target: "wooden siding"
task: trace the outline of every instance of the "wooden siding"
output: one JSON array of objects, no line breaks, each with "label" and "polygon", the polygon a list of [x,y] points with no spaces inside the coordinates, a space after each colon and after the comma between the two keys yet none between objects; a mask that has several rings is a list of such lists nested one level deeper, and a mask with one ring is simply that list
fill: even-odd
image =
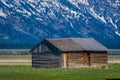
[{"label": "wooden siding", "polygon": [[57,67],[68,68],[66,67],[73,68],[87,66],[95,66],[93,65],[97,66],[102,65],[106,65],[107,63],[107,53],[84,53],[80,52],[82,53],[63,53],[60,55],[59,56],[52,53],[33,53],[32,56],[32,66],[35,67],[39,67],[43,68],[44,66],[44,68]]},{"label": "wooden siding", "polygon": [[84,54],[82,53],[73,53],[71,54],[70,52],[69,57],[69,67],[77,67],[84,66]]},{"label": "wooden siding", "polygon": [[47,68],[56,67],[60,67],[60,56],[52,54],[53,53],[44,53],[40,54],[34,53],[32,55],[32,66],[34,67]]},{"label": "wooden siding", "polygon": [[107,63],[107,53],[91,53],[90,56],[90,61],[91,65],[106,65]]},{"label": "wooden siding", "polygon": [[[80,67],[80,66],[84,66],[84,54],[83,53],[64,53],[61,55],[61,60],[62,60],[61,65],[63,68],[66,68],[66,67]],[[66,62],[66,65],[65,65],[65,62]],[[67,59],[65,60],[65,59]],[[65,55],[66,54],[66,55]],[[65,58],[66,57],[66,58]]]},{"label": "wooden siding", "polygon": [[84,53],[80,52],[82,53],[63,53],[61,56],[61,61],[62,59],[61,66],[64,68],[68,68],[66,67],[73,68],[87,66],[95,66],[93,65],[97,66],[102,65],[106,65],[107,63],[107,53]]}]

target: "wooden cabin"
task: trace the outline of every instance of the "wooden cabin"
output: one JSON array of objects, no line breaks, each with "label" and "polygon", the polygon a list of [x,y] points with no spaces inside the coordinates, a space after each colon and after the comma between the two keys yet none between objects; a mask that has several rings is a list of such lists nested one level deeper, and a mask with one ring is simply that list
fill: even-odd
[{"label": "wooden cabin", "polygon": [[42,41],[30,51],[32,54],[32,67],[49,68],[57,67],[62,68],[72,68],[88,66],[99,66],[106,65],[107,63],[107,49],[102,45],[98,42],[92,38],[60,38],[56,39],[45,39]]}]

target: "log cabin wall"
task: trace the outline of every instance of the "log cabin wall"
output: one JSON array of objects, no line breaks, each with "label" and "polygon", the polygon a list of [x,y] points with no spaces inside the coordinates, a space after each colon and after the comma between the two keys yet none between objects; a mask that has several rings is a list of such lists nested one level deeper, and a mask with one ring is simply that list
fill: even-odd
[{"label": "log cabin wall", "polygon": [[70,68],[74,68],[84,66],[84,53],[63,53],[61,56],[61,61],[62,59],[61,64],[61,66],[64,68],[69,67]]},{"label": "log cabin wall", "polygon": [[69,53],[69,67],[75,68],[78,67],[84,66],[84,53]]},{"label": "log cabin wall", "polygon": [[60,67],[61,63],[60,65],[60,51],[55,47],[46,41],[43,41],[40,45],[36,46],[36,47],[32,52],[32,67],[48,68],[55,67]]},{"label": "log cabin wall", "polygon": [[81,52],[79,53],[63,53],[61,56],[61,67],[63,68],[67,68],[67,67],[71,68],[75,68],[89,66],[97,66],[106,65],[107,63],[107,53],[98,53],[94,52],[96,53],[92,52],[94,53]]},{"label": "log cabin wall", "polygon": [[47,68],[60,67],[60,56],[56,55],[55,55],[52,53],[32,53],[32,67],[41,68]]},{"label": "log cabin wall", "polygon": [[91,67],[92,65],[95,66],[93,65],[97,66],[102,65],[106,65],[107,63],[107,53],[90,53],[90,61]]}]

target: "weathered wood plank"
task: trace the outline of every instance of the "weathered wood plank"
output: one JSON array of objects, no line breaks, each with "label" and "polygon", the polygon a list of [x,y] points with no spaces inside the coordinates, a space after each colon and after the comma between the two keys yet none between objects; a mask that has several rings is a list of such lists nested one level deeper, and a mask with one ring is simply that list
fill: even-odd
[{"label": "weathered wood plank", "polygon": [[[81,53],[64,53],[64,54],[68,54],[67,55],[66,59],[67,57],[66,61],[67,59],[66,63],[67,62],[66,66],[67,64],[67,67],[77,67],[82,65],[83,67],[84,61],[84,55]],[[65,59],[63,54],[62,53],[61,57],[62,61],[62,66],[63,68],[65,64],[64,63],[64,59]]]},{"label": "weathered wood plank", "polygon": [[91,56],[91,64],[93,65],[98,64],[102,65],[103,64],[107,64],[107,53],[101,53],[103,54],[99,53],[95,54],[91,53],[90,58]]},{"label": "weathered wood plank", "polygon": [[35,56],[33,53],[32,58],[32,66],[35,67],[59,67],[60,65],[60,56],[52,54],[53,53],[47,53],[43,54],[38,54],[40,55],[36,54],[38,55],[35,54]]}]

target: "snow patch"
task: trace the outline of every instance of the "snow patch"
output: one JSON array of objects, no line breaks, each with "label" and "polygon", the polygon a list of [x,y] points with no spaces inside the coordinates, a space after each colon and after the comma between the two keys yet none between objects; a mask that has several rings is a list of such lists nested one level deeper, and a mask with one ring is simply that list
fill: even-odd
[{"label": "snow patch", "polygon": [[91,9],[90,7],[90,12],[96,19],[100,19],[102,22],[107,23],[105,20],[106,19],[102,16],[100,16],[96,13],[95,12],[92,7]]},{"label": "snow patch", "polygon": [[40,28],[35,28],[35,32],[38,33],[42,36],[47,36],[46,32],[42,30],[38,29]]},{"label": "snow patch", "polygon": [[[79,19],[80,17],[80,15],[84,17],[84,15],[82,13],[72,10],[65,6],[61,5],[60,6],[64,11],[65,9],[65,14],[67,18],[73,19],[74,18]],[[66,15],[66,13],[67,13],[67,14]]]},{"label": "snow patch", "polygon": [[36,1],[34,0],[27,0],[32,3]]},{"label": "snow patch", "polygon": [[14,26],[14,30],[15,29],[20,32],[28,35],[30,34],[24,31],[24,30],[17,26]]},{"label": "snow patch", "polygon": [[53,20],[54,18],[55,20],[56,16],[52,10],[50,8],[50,12],[48,14]]},{"label": "snow patch", "polygon": [[23,29],[16,25],[13,26],[15,30],[21,32],[19,33],[25,34],[34,38],[38,40],[39,39],[35,36],[31,34]]},{"label": "snow patch", "polygon": [[0,16],[4,17],[5,19],[7,16],[1,9],[0,11]]},{"label": "snow patch", "polygon": [[5,6],[10,7],[6,2],[5,0],[1,0],[1,1]]},{"label": "snow patch", "polygon": [[36,9],[35,5],[31,3],[28,4],[34,9]]},{"label": "snow patch", "polygon": [[20,13],[24,13],[22,14],[29,16],[33,13],[27,11],[26,9],[20,10],[17,9],[16,11]]},{"label": "snow patch", "polygon": [[62,16],[66,19],[67,23],[68,21],[70,25],[73,30],[74,30],[79,34],[81,33],[77,31],[70,20],[64,15],[62,13]]},{"label": "snow patch", "polygon": [[119,36],[120,36],[120,33],[118,31],[114,32]]},{"label": "snow patch", "polygon": [[42,21],[42,19],[40,18],[35,18],[37,19],[35,20]]},{"label": "snow patch", "polygon": [[118,29],[116,24],[114,24],[111,18],[109,18],[110,22],[114,27],[116,29]]},{"label": "snow patch", "polygon": [[89,5],[88,1],[86,0],[70,0],[68,1],[77,6],[78,6],[78,3],[83,3],[81,4]]},{"label": "snow patch", "polygon": [[47,4],[47,2],[46,3],[45,1],[40,3],[44,6],[48,5]]}]

